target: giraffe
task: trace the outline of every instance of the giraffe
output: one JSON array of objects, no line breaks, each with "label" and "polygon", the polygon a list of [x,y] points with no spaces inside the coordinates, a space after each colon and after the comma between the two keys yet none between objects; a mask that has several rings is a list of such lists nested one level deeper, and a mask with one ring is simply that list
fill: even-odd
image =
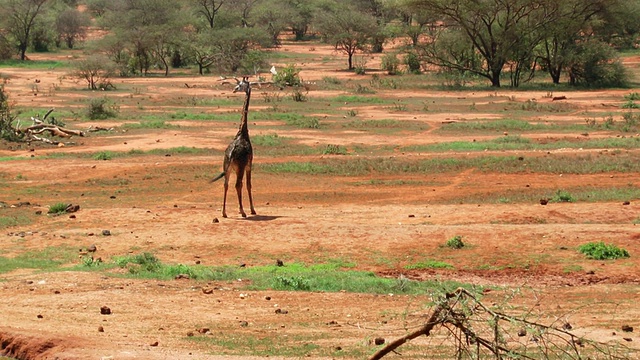
[{"label": "giraffe", "polygon": [[243,178],[246,174],[246,185],[249,198],[251,214],[256,215],[253,203],[251,181],[251,171],[253,156],[253,151],[249,136],[247,122],[249,105],[251,93],[251,87],[247,77],[243,77],[242,81],[237,80],[237,85],[233,91],[235,93],[241,91],[245,93],[245,97],[239,129],[235,137],[225,150],[222,173],[209,182],[214,182],[224,177],[224,191],[222,215],[225,219],[227,217],[226,210],[226,202],[229,179],[232,171],[236,176],[236,182],[235,186],[237,193],[239,204],[239,212],[243,218],[247,216],[243,208],[242,199]]}]

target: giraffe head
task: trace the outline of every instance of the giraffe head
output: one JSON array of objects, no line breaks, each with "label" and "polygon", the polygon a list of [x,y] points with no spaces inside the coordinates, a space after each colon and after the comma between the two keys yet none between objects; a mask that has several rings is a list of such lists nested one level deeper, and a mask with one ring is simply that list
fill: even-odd
[{"label": "giraffe head", "polygon": [[237,83],[237,86],[234,88],[233,93],[240,92],[240,91],[243,92],[248,93],[250,89],[250,84],[248,80],[248,77],[244,77],[243,76],[242,81],[236,79]]}]

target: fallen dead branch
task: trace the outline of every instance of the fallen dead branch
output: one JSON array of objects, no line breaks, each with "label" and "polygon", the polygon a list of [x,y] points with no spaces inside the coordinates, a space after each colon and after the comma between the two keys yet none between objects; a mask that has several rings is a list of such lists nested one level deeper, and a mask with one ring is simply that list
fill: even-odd
[{"label": "fallen dead branch", "polygon": [[479,359],[483,358],[508,359],[514,358],[521,359],[632,359],[639,354],[635,351],[620,344],[610,345],[586,339],[571,332],[572,325],[567,322],[557,325],[548,325],[509,315],[503,312],[494,310],[482,303],[475,295],[463,288],[459,288],[452,292],[446,294],[433,309],[426,323],[416,330],[388,343],[368,359],[378,360],[390,353],[397,353],[398,348],[407,342],[423,335],[429,337],[435,330],[445,330],[446,341],[451,344],[451,358],[464,359]]},{"label": "fallen dead branch", "polygon": [[68,129],[60,125],[53,119],[47,122],[48,117],[55,109],[50,109],[44,116],[42,119],[35,117],[31,117],[33,125],[22,128],[19,120],[13,129],[17,136],[23,140],[28,142],[35,141],[56,145],[60,145],[61,142],[47,137],[39,136],[40,135],[47,134],[52,137],[69,138],[76,136],[84,137],[85,135],[84,131]]}]

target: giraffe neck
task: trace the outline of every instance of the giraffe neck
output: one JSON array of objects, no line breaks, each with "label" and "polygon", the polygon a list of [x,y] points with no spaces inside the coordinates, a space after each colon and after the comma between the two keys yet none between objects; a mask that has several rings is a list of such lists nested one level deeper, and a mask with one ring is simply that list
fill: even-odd
[{"label": "giraffe neck", "polygon": [[248,111],[251,93],[251,89],[249,87],[246,92],[246,94],[242,112],[241,122],[240,124],[239,133],[248,138],[249,134],[248,133],[248,127],[247,123],[248,121]]}]

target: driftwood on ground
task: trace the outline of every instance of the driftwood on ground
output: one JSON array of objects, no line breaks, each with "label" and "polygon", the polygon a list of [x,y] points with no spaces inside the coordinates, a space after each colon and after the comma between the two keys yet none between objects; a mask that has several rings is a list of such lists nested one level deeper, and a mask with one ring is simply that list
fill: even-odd
[{"label": "driftwood on ground", "polygon": [[35,117],[31,117],[33,125],[22,128],[19,120],[14,128],[15,132],[23,137],[27,142],[36,141],[56,145],[62,144],[61,142],[41,135],[46,134],[57,137],[64,138],[69,138],[76,136],[85,137],[85,132],[77,130],[68,129],[55,123],[55,121],[47,122],[46,121],[49,116],[55,109],[50,109],[42,119]]},{"label": "driftwood on ground", "polygon": [[463,288],[459,288],[447,294],[437,302],[425,324],[413,331],[385,345],[369,358],[369,360],[378,360],[390,353],[395,353],[404,344],[423,335],[428,337],[437,331],[444,331],[445,340],[439,339],[438,344],[432,351],[445,351],[444,355],[453,358],[477,359],[484,358],[505,359],[509,358],[528,359],[554,359],[558,358],[569,359],[599,358],[606,359],[636,359],[639,352],[619,343],[615,344],[603,343],[587,339],[572,332],[573,326],[565,320],[558,319],[551,324],[543,324],[537,321],[526,319],[533,315],[531,311],[523,318],[514,316],[493,308],[482,303],[476,295]]}]

